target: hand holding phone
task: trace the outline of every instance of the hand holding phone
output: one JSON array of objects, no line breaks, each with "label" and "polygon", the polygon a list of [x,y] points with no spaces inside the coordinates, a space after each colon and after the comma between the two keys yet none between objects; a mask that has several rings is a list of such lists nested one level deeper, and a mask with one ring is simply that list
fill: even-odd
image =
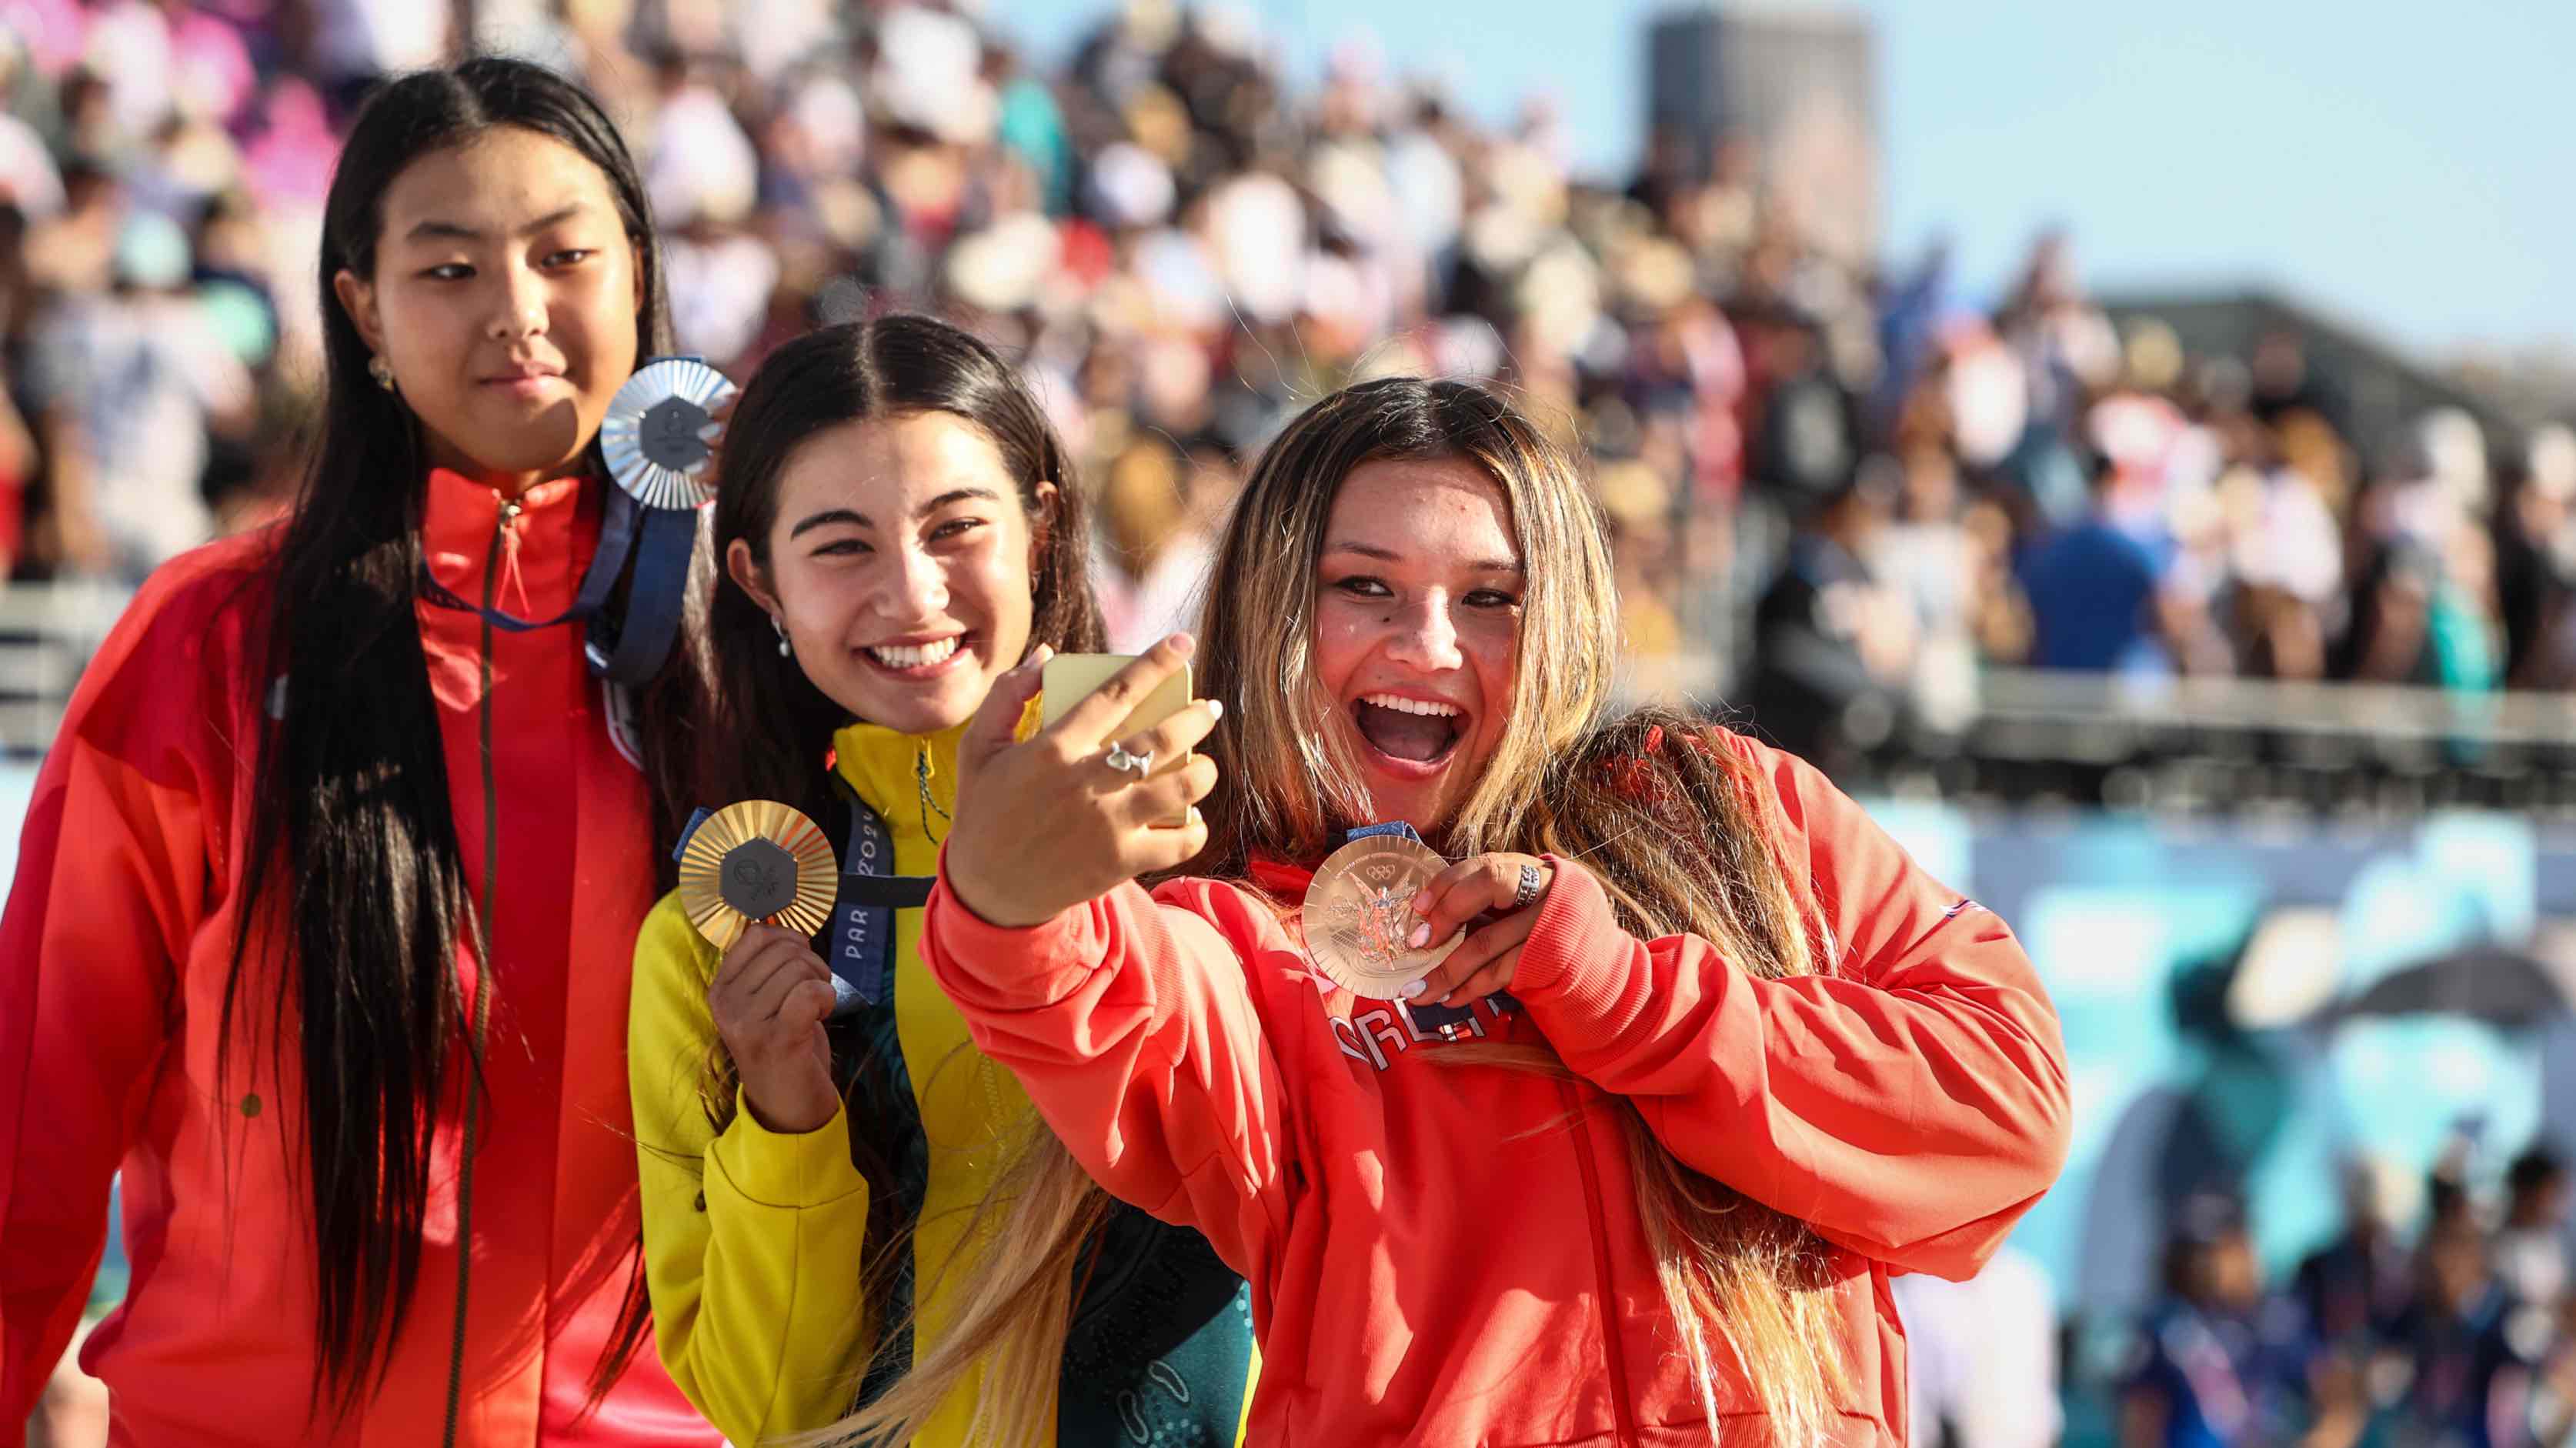
[{"label": "hand holding phone", "polygon": [[[1036,925],[1139,876],[1173,868],[1194,857],[1206,844],[1207,829],[1194,806],[1215,787],[1217,766],[1194,748],[1216,725],[1222,712],[1216,701],[1190,701],[1186,665],[1194,643],[1179,634],[1138,659],[1101,661],[1034,659],[1001,678],[960,744],[960,798],[945,849],[943,873],[961,903],[991,924],[1015,928]],[[1026,741],[1014,738],[1032,694],[1048,692],[1040,713],[1047,722]]]},{"label": "hand holding phone", "polygon": [[[1041,702],[1041,728],[1055,725],[1073,708],[1138,660],[1138,656],[1103,654],[1058,654],[1044,662]],[[1192,702],[1192,671],[1186,661],[1154,687],[1106,736],[1114,743],[1129,741],[1159,727]],[[1166,824],[1176,827],[1187,822],[1187,806]],[[1180,761],[1156,758],[1151,767],[1157,772]]]}]

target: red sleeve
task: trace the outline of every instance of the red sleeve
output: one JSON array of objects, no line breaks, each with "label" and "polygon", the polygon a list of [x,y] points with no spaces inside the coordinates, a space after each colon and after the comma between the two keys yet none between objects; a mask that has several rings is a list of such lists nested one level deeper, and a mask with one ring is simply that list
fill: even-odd
[{"label": "red sleeve", "polygon": [[80,1318],[103,1249],[111,1179],[140,1125],[178,1006],[177,970],[201,917],[210,869],[196,751],[214,704],[197,696],[205,621],[175,618],[157,606],[166,596],[147,589],[92,663],[41,768],[22,831],[15,877],[0,925],[0,1423],[23,1423]]},{"label": "red sleeve", "polygon": [[1968,1278],[2057,1175],[2067,1149],[2070,1107],[2058,1020],[2026,956],[2001,920],[1930,878],[1852,802],[1800,760],[1746,744],[1778,792],[1785,825],[1780,854],[1785,869],[1810,872],[1835,957],[1830,972],[1766,982],[1729,967],[1709,942],[1687,935],[1642,942],[1622,932],[1599,883],[1563,861],[1510,988],[1570,1067],[1605,1089],[1633,1098],[1660,1140],[1691,1167],[1813,1227],[1829,1240],[1901,1269]]},{"label": "red sleeve", "polygon": [[1131,883],[1032,929],[1001,929],[986,923],[951,893],[944,874],[928,905],[922,944],[923,959],[965,1017],[977,1047],[1012,1070],[1051,1127],[1088,1171],[1112,1194],[1166,1221],[1199,1229],[1235,1271],[1259,1281],[1257,1265],[1285,1227],[1290,1140],[1285,1087],[1245,972],[1267,923],[1239,892],[1203,881],[1177,881],[1162,887],[1160,900]]}]

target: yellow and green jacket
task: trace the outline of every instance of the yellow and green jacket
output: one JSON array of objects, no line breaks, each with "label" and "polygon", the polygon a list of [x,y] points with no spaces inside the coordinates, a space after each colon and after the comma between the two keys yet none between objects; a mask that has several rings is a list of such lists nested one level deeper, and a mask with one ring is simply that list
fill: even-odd
[{"label": "yellow and green jacket", "polygon": [[[921,910],[899,910],[891,987],[878,1004],[833,1025],[834,1063],[845,1079],[845,1113],[809,1134],[767,1132],[739,1102],[721,1134],[710,1125],[700,1089],[719,1040],[706,1001],[719,954],[694,931],[674,894],[653,908],[638,937],[629,1047],[648,1276],[661,1359],[690,1400],[737,1445],[829,1425],[902,1372],[915,1346],[946,1326],[967,1272],[941,1274],[955,1252],[970,1271],[985,1243],[967,1240],[969,1225],[1032,1108],[1014,1077],[971,1046],[964,1021],[920,961]],[[1066,1445],[1239,1443],[1254,1365],[1248,1292],[1198,1235],[1120,1206],[1078,1268],[1082,1283],[1058,1388],[1056,1442]],[[957,729],[923,739],[859,723],[837,733],[833,768],[852,797],[877,813],[893,843],[895,874],[932,875],[954,797]],[[860,1284],[876,1245],[867,1240],[871,1187],[854,1164],[847,1111],[881,1111],[904,1147],[889,1166],[900,1221],[913,1225],[908,1262],[895,1264],[898,1304],[912,1303],[915,1330],[892,1342],[863,1313]],[[981,1375],[964,1382],[915,1441],[922,1448],[962,1443]],[[840,845],[847,817],[816,820]],[[932,1283],[931,1294],[911,1303],[913,1284]]]}]

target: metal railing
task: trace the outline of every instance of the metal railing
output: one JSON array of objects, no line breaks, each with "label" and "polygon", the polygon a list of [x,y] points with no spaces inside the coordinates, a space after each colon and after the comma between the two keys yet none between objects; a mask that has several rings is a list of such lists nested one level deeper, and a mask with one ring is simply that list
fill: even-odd
[{"label": "metal railing", "polygon": [[33,758],[45,751],[59,725],[77,679],[132,597],[130,588],[91,580],[0,585],[0,757]]}]

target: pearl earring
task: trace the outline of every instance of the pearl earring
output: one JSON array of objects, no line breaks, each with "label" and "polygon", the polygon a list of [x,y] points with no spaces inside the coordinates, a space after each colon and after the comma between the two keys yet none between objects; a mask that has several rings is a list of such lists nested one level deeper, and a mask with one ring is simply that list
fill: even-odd
[{"label": "pearl earring", "polygon": [[381,389],[389,393],[396,391],[396,383],[390,366],[381,355],[370,356],[367,368],[369,374]]},{"label": "pearl earring", "polygon": [[772,618],[773,630],[777,633],[779,655],[783,658],[792,656],[792,647],[783,626],[783,622],[774,614]]}]

